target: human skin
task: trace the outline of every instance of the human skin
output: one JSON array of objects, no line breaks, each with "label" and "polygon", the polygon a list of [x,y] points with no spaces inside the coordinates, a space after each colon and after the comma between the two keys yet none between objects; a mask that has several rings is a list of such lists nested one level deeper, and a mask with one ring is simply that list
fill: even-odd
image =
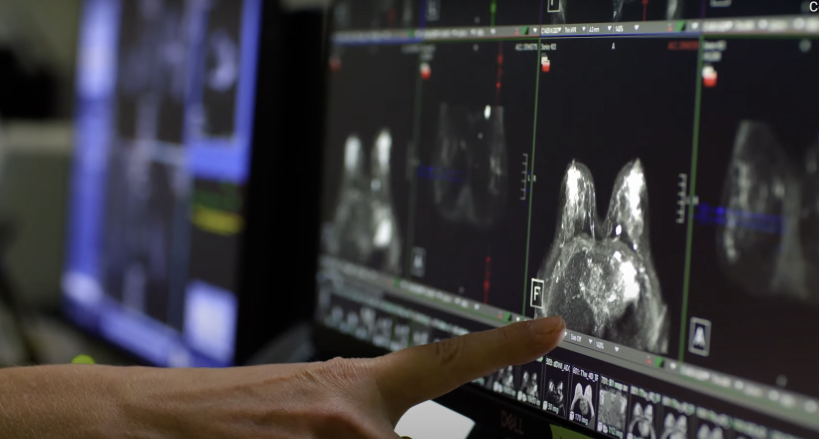
[{"label": "human skin", "polygon": [[116,438],[139,439],[326,439],[396,439],[395,426],[404,413],[417,404],[436,398],[478,378],[486,376],[503,367],[528,363],[554,349],[563,337],[565,324],[561,318],[548,318],[517,323],[501,328],[407,349],[374,359],[335,359],[327,362],[289,365],[273,365],[223,369],[164,369],[81,365],[25,367],[0,370],[0,436],[19,439],[91,439]]}]

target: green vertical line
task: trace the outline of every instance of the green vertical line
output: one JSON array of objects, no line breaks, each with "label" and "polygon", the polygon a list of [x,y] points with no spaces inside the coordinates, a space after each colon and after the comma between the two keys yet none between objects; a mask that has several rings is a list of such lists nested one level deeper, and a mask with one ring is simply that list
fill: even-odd
[{"label": "green vertical line", "polygon": [[[419,158],[419,149],[421,120],[421,106],[423,81],[420,74],[420,70],[422,63],[419,55],[418,70],[416,73],[416,80],[414,102],[414,110],[412,151],[410,167],[412,171],[411,176],[410,206],[408,226],[408,237],[405,249],[414,249],[414,236],[418,185],[417,180],[417,166]],[[405,254],[406,277],[409,278],[412,266],[412,260],[411,251]]]},{"label": "green vertical line", "polygon": [[[704,36],[701,35],[699,39],[699,47],[696,77],[696,93],[694,119],[694,134],[692,150],[692,157],[689,193],[690,200],[693,200],[696,194],[696,185],[701,112],[703,54]],[[679,354],[679,361],[683,363],[687,344],[687,326],[688,300],[690,284],[691,259],[692,253],[694,214],[694,206],[690,204],[688,212],[688,220],[683,292]]]},{"label": "green vertical line", "polygon": [[490,26],[494,27],[495,26],[496,18],[497,4],[497,0],[493,0],[490,7],[491,16],[490,21]]},{"label": "green vertical line", "polygon": [[[526,312],[526,307],[528,292],[528,274],[530,254],[530,244],[531,224],[533,200],[533,195],[534,181],[529,181],[529,191],[528,196],[529,208],[527,224],[526,250],[523,291],[523,301],[521,314],[525,316]],[[536,139],[538,116],[539,88],[539,83],[541,75],[540,71],[541,53],[541,44],[538,38],[538,47],[536,69],[536,80],[534,112],[533,130],[533,134],[531,155],[529,159],[529,174],[534,176],[534,169],[536,145],[537,143]]]}]

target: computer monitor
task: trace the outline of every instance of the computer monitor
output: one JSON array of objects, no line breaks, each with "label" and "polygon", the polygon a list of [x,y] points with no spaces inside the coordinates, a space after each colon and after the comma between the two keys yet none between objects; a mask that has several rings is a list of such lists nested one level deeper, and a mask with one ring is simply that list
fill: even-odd
[{"label": "computer monitor", "polygon": [[[819,3],[807,1],[730,1],[423,0],[403,2],[372,1],[360,11],[343,4],[328,60],[329,94],[325,157],[316,344],[336,355],[373,355],[543,316],[562,315],[569,326],[557,350],[531,364],[503,369],[440,400],[509,437],[572,437],[560,431],[623,439],[775,439],[819,437],[819,382],[816,372],[819,308],[819,107]],[[378,17],[400,17],[408,11],[415,15],[411,27],[388,26]]]},{"label": "computer monitor", "polygon": [[[255,339],[263,340],[276,325],[268,320],[253,304],[252,290],[258,287],[247,268],[263,240],[253,229],[254,196],[264,206],[265,177],[253,176],[268,163],[256,146],[261,141],[269,149],[269,122],[257,129],[256,122],[271,113],[271,105],[256,99],[258,94],[271,88],[256,80],[275,61],[277,32],[264,30],[271,22],[276,29],[278,3],[259,0],[86,0],[83,7],[77,79],[76,155],[71,188],[68,250],[63,281],[65,311],[73,321],[130,352],[150,364],[164,366],[230,366],[251,353]],[[279,76],[266,72],[268,79],[275,81]]]}]

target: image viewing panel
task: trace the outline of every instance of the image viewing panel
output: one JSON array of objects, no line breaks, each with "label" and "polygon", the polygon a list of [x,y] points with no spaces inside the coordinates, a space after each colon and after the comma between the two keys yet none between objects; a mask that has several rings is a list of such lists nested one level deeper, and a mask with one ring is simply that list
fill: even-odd
[{"label": "image viewing panel", "polygon": [[[693,240],[685,362],[813,396],[819,395],[819,383],[815,378],[811,349],[819,338],[819,222],[819,110],[813,104],[819,100],[819,88],[807,85],[819,79],[819,42],[815,39],[705,39],[701,123],[695,188],[698,200],[693,213]],[[762,55],[767,62],[756,62]]]},{"label": "image viewing panel", "polygon": [[634,22],[664,20],[677,20],[687,18],[699,18],[701,5],[700,0],[594,0],[590,1],[578,0],[543,0],[544,17],[543,24],[600,23]]},{"label": "image viewing panel", "polygon": [[451,0],[426,0],[425,19],[428,27],[455,27],[478,26],[511,25],[526,25],[539,24],[541,20],[542,5],[540,0],[471,0],[467,1]]},{"label": "image viewing panel", "polygon": [[438,44],[431,47],[422,63],[420,130],[418,149],[416,202],[410,270],[411,280],[506,310],[518,311],[522,302],[527,226],[529,206],[525,194],[525,172],[532,148],[537,59],[536,52],[518,51],[516,43],[485,42]]},{"label": "image viewing panel", "polygon": [[[531,216],[526,314],[532,316],[562,315],[571,330],[643,351],[665,355],[676,355],[685,263],[686,227],[680,223],[680,182],[690,171],[696,81],[697,41],[686,40],[593,39],[553,40],[541,51],[542,65],[539,87],[537,142],[532,181],[533,212]],[[646,56],[657,61],[646,65]]]},{"label": "image viewing panel", "polygon": [[419,71],[417,54],[405,53],[405,48],[397,45],[374,47],[337,47],[331,59],[331,89],[329,101],[330,111],[326,154],[322,246],[325,254],[396,276],[404,275],[403,263],[407,239],[407,223],[412,176],[409,172],[409,159],[412,149],[415,88]]},{"label": "image viewing panel", "polygon": [[422,6],[427,0],[340,0],[334,3],[333,24],[336,30],[352,30],[418,28],[423,24]]}]

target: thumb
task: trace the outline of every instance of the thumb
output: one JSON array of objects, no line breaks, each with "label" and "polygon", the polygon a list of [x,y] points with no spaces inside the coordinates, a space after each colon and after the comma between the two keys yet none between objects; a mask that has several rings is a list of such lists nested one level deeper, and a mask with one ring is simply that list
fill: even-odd
[{"label": "thumb", "polygon": [[553,350],[563,338],[565,323],[560,316],[517,323],[493,330],[465,335],[435,343],[411,348],[393,353],[379,359],[375,372],[377,384],[389,412],[396,420],[410,408],[418,404],[441,396],[455,389],[504,367],[529,363]]}]

